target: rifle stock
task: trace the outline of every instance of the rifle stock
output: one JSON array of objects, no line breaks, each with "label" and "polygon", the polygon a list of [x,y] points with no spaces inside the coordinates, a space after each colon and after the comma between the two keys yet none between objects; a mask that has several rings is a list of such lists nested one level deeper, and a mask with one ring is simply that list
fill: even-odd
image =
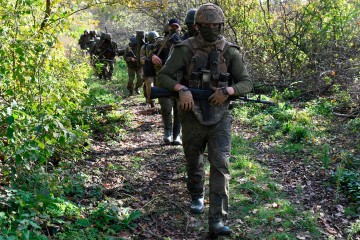
[{"label": "rifle stock", "polygon": [[[169,90],[163,88],[155,87],[151,87],[151,91],[150,98],[152,99],[164,97],[174,97],[178,96],[178,92],[169,91]],[[213,93],[214,92],[213,90],[201,89],[192,88],[188,88],[192,94],[194,98],[199,99],[206,99],[210,97]],[[260,99],[259,95],[257,99],[250,99],[246,97],[236,97],[230,96],[230,100],[234,100],[238,99],[247,102],[261,103],[273,106],[276,104],[272,102]]]}]

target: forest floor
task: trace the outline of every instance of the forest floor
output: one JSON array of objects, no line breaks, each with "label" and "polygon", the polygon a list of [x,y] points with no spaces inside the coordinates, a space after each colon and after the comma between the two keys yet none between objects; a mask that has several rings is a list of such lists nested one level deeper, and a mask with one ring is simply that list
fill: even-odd
[{"label": "forest floor", "polygon": [[[186,188],[185,160],[181,146],[167,145],[163,144],[162,138],[163,132],[161,118],[158,108],[151,109],[140,96],[133,96],[124,100],[124,109],[130,111],[133,116],[130,124],[126,124],[125,129],[126,133],[122,137],[121,141],[111,141],[100,134],[94,136],[91,154],[86,160],[81,162],[83,168],[88,168],[94,184],[103,186],[103,193],[107,198],[116,199],[122,205],[141,212],[141,217],[135,220],[135,226],[119,233],[119,237],[125,239],[208,239],[207,226],[207,219],[208,201],[204,213],[200,215],[194,215],[189,212],[190,200]],[[254,229],[243,219],[236,218],[234,212],[241,210],[233,207],[230,200],[230,216],[227,223],[234,232],[233,236],[224,239],[293,239],[291,238],[270,238],[256,237],[256,232],[261,232],[263,237],[268,230],[269,235],[275,232],[290,231],[298,239],[345,239],[345,230],[354,219],[345,216],[344,209],[347,203],[346,199],[332,186],[327,183],[325,174],[319,170],[316,162],[309,163],[300,160],[302,156],[288,156],[270,151],[272,142],[261,142],[253,146],[253,150],[258,163],[269,169],[272,179],[282,186],[282,191],[287,199],[297,211],[302,212],[306,211],[311,215],[316,215],[316,226],[321,234],[316,238],[305,227],[301,227],[293,229],[269,228],[266,223],[255,226],[260,229]],[[238,134],[249,140],[258,134],[253,130],[235,120],[233,127],[234,134]],[[83,204],[91,200],[83,199]],[[273,221],[282,221],[278,218]]]}]

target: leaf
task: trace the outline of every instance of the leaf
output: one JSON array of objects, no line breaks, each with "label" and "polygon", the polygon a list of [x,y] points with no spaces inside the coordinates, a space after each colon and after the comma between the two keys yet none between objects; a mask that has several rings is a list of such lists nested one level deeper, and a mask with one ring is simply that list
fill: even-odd
[{"label": "leaf", "polygon": [[8,128],[7,131],[7,137],[9,138],[13,138],[14,136],[14,132],[13,128]]},{"label": "leaf", "polygon": [[32,221],[29,221],[29,224],[36,229],[41,229],[41,227],[39,225]]},{"label": "leaf", "polygon": [[44,148],[46,147],[44,143],[40,141],[37,141],[38,146],[42,149],[46,149]]},{"label": "leaf", "polygon": [[6,120],[9,125],[13,124],[14,122],[14,118],[11,114],[11,116],[8,116]]}]

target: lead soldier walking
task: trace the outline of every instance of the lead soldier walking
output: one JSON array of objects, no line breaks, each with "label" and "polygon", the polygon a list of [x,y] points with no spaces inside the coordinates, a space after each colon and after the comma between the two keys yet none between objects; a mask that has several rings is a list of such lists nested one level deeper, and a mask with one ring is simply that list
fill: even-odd
[{"label": "lead soldier walking", "polygon": [[[187,188],[191,196],[191,202],[190,211],[194,213],[202,213],[204,208],[204,184],[205,180],[204,159],[204,152],[207,145],[208,148],[208,159],[210,163],[209,196],[209,235],[231,235],[231,229],[225,224],[228,214],[229,190],[229,162],[231,143],[231,127],[232,117],[229,110],[229,95],[238,96],[250,92],[253,86],[243,62],[239,47],[227,41],[221,34],[224,27],[224,14],[221,8],[216,5],[209,3],[203,5],[196,11],[195,21],[200,33],[175,46],[170,56],[158,75],[158,86],[173,91],[179,92],[179,117],[183,131],[183,147],[186,160],[186,166],[188,178]],[[212,89],[214,92],[205,103],[199,99],[194,99],[187,87],[196,88]],[[175,78],[179,73],[183,75],[179,83]]]}]

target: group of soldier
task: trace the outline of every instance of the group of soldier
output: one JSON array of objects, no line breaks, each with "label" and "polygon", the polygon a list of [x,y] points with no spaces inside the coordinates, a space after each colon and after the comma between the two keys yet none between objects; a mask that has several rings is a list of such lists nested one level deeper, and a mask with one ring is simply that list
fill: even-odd
[{"label": "group of soldier", "polygon": [[[182,25],[180,20],[176,18],[170,19],[165,25],[161,36],[155,31],[150,31],[146,34],[142,31],[137,31],[137,34],[130,37],[130,42],[124,52],[124,58],[127,64],[129,78],[127,86],[130,95],[138,93],[140,88],[144,86],[144,93],[147,103],[154,107],[154,100],[150,98],[150,91],[152,86],[157,86],[176,93],[179,97],[162,97],[158,99],[160,105],[164,129],[163,141],[167,144],[182,145],[186,161],[187,179],[187,188],[191,198],[190,213],[201,214],[204,209],[205,180],[204,157],[206,147],[210,164],[209,195],[209,233],[216,236],[221,235],[230,235],[232,231],[225,223],[228,213],[229,191],[229,162],[231,143],[231,126],[232,118],[229,110],[230,96],[235,97],[248,93],[252,90],[253,84],[246,69],[238,46],[227,41],[222,34],[224,29],[225,17],[221,8],[214,4],[208,3],[202,5],[197,9],[189,9],[185,21],[187,32],[182,35]],[[109,50],[100,47],[101,35],[100,40],[89,48],[91,54],[98,56]],[[207,97],[195,95],[205,89],[211,94]]]},{"label": "group of soldier", "polygon": [[107,80],[111,80],[115,62],[115,57],[119,55],[119,51],[116,42],[113,41],[110,33],[102,32],[99,35],[96,30],[90,31],[86,29],[80,37],[78,43],[81,49],[86,51],[90,55],[91,59],[91,63],[94,69],[95,74],[101,79]]}]

